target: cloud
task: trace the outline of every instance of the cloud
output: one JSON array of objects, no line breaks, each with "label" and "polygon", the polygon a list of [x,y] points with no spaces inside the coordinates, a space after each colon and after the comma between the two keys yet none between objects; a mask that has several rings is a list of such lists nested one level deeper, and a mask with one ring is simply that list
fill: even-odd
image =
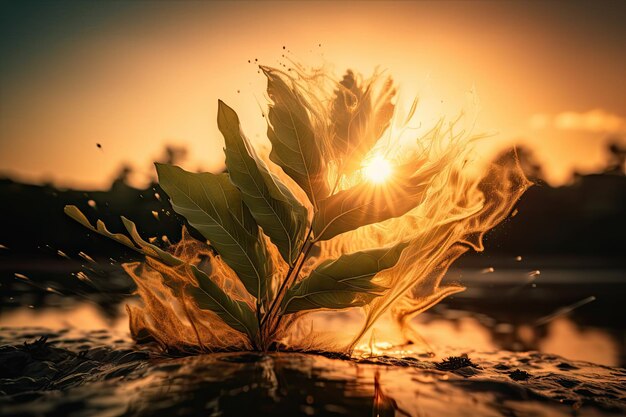
[{"label": "cloud", "polygon": [[537,130],[551,128],[562,130],[571,130],[598,133],[622,133],[626,131],[626,119],[602,109],[596,109],[585,112],[575,112],[571,111],[563,112],[555,115],[541,114],[533,114],[529,120],[530,127]]}]

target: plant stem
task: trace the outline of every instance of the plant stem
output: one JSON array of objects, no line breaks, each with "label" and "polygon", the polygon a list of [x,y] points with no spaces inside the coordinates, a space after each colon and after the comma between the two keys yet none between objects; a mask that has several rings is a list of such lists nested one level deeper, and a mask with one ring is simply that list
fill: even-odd
[{"label": "plant stem", "polygon": [[[289,269],[285,279],[278,290],[267,312],[260,321],[260,327],[261,340],[264,334],[264,327],[268,322],[271,327],[270,331],[266,334],[271,335],[279,326],[282,316],[278,316],[275,323],[272,324],[273,319],[278,313],[278,309],[284,298],[286,291],[293,283],[297,278],[306,260],[311,249],[316,242],[310,239],[314,227],[311,225],[306,235],[305,242],[301,248],[295,263]],[[334,194],[339,184],[340,179],[343,174],[340,172],[337,177],[330,195]]]},{"label": "plant stem", "polygon": [[[291,279],[288,278],[285,282],[289,280],[292,281],[289,285],[289,288],[293,282],[298,276],[308,256],[310,249],[314,246],[314,242],[308,240],[302,252],[303,254],[301,261],[293,271]],[[283,316],[279,315],[276,320],[276,321],[268,334],[273,334],[278,327]],[[282,300],[285,294],[283,293],[280,301],[282,304]]]},{"label": "plant stem", "polygon": [[[307,253],[310,249],[311,243],[309,239],[312,232],[312,227],[310,227],[305,238],[305,242],[300,249],[300,253],[299,253],[295,263],[289,269],[284,281],[281,284],[267,312],[264,316],[260,323],[260,329],[266,322],[272,316],[284,297],[284,293],[290,284],[291,278],[297,268],[296,277],[301,267],[300,261],[302,253]],[[304,262],[305,254],[302,258],[302,263]]]},{"label": "plant stem", "polygon": [[187,305],[187,301],[183,299],[182,306],[188,320],[193,330],[197,340],[199,346],[201,350],[201,351],[205,351],[204,345],[203,344],[196,326],[189,312]]},{"label": "plant stem", "polygon": [[[261,312],[261,308],[260,293],[259,296],[256,301],[256,316],[259,329],[258,334],[261,344],[263,344],[263,336],[261,331],[262,321]],[[257,341],[252,340],[253,345],[255,345]]]}]

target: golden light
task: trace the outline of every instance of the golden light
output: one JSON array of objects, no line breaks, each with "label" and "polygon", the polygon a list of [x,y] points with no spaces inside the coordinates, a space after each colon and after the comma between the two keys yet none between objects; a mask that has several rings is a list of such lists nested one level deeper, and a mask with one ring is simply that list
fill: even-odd
[{"label": "golden light", "polygon": [[377,155],[367,162],[363,169],[363,172],[366,178],[371,182],[379,184],[384,182],[389,177],[392,172],[392,167],[389,161],[381,155]]}]

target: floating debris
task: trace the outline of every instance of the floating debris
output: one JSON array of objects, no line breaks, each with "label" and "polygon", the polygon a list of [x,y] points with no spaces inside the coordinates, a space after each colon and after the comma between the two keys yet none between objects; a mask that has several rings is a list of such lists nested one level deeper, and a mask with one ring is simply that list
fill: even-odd
[{"label": "floating debris", "polygon": [[568,314],[577,308],[578,308],[596,300],[596,296],[590,296],[586,298],[570,305],[559,309],[554,313],[543,317],[537,320],[534,324],[538,326],[546,324],[555,319],[561,316]]},{"label": "floating debris", "polygon": [[102,149],[102,145],[100,143],[96,143],[96,145],[98,149]]},{"label": "floating debris", "polygon": [[88,255],[85,253],[81,251],[80,253],[79,251],[79,256],[91,263],[96,263],[96,261]]},{"label": "floating debris", "polygon": [[19,273],[14,273],[14,276],[17,278],[28,281],[30,280],[26,275]]},{"label": "floating debris", "polygon": [[158,221],[159,219],[159,213],[157,211],[153,211],[151,212],[154,218]]},{"label": "floating debris", "polygon": [[89,199],[87,203],[90,207],[94,208],[98,207],[97,206],[96,202],[92,199]]},{"label": "floating debris", "polygon": [[72,259],[69,256],[62,251],[61,250],[57,250],[57,255],[58,255],[67,259]]},{"label": "floating debris", "polygon": [[516,369],[516,370],[510,373],[509,376],[512,379],[516,381],[526,380],[530,378],[531,376],[528,372],[518,369]]},{"label": "floating debris", "polygon": [[522,256],[516,256],[515,260],[518,262],[521,262],[522,260]]},{"label": "floating debris", "polygon": [[436,368],[443,371],[452,371],[460,369],[466,367],[478,368],[478,365],[474,364],[465,353],[464,355],[458,356],[452,356],[445,359],[441,362],[435,364]]},{"label": "floating debris", "polygon": [[149,243],[154,243],[157,239],[157,237],[149,237],[148,239]]},{"label": "floating debris", "polygon": [[170,243],[169,238],[165,235],[163,235],[161,239],[164,243],[168,243],[168,244]]},{"label": "floating debris", "polygon": [[538,269],[527,274],[527,276],[525,282],[520,285],[516,286],[508,291],[507,295],[511,296],[517,293],[524,288],[530,284],[532,288],[536,288],[536,285],[534,281],[540,276],[540,272]]},{"label": "floating debris", "polygon": [[161,197],[159,193],[157,191],[156,193],[155,191],[154,196],[158,201],[161,201]]},{"label": "floating debris", "polygon": [[511,213],[511,217],[515,217],[519,212],[518,209],[516,209]]},{"label": "floating debris", "polygon": [[482,274],[492,273],[496,270],[492,267],[487,267],[489,268],[486,268],[482,270],[481,271]]}]

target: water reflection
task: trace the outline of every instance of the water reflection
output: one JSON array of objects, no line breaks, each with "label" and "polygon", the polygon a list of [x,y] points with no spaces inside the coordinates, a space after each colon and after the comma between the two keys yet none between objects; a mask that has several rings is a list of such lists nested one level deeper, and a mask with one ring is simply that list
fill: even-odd
[{"label": "water reflection", "polygon": [[619,351],[617,341],[606,332],[598,329],[580,329],[573,321],[566,318],[560,318],[552,322],[548,328],[548,334],[546,338],[538,342],[538,350],[545,352],[553,352],[570,359],[586,361],[612,366],[616,366],[620,365],[619,358]]},{"label": "water reflection", "polygon": [[[0,331],[0,360],[4,373],[0,383],[0,408],[3,414],[17,417],[39,415],[71,417],[90,415],[125,416],[238,416],[257,415],[320,416],[496,416],[505,415],[570,416],[579,412],[586,416],[621,416],[626,409],[624,388],[618,383],[626,378],[626,370],[567,360],[553,355],[499,351],[470,353],[469,359],[448,362],[472,364],[441,368],[431,359],[420,360],[414,357],[389,356],[359,360],[333,359],[319,355],[292,353],[217,353],[181,358],[166,357],[132,349],[130,345],[108,331],[52,331],[48,329],[16,329]],[[516,373],[526,373],[522,380],[513,377]],[[384,363],[395,363],[402,366],[388,366]]]},{"label": "water reflection", "polygon": [[503,323],[489,325],[472,316],[444,319],[440,318],[430,319],[427,312],[421,319],[426,323],[419,326],[422,336],[434,346],[441,348],[443,347],[460,352],[464,350],[488,352],[504,349],[514,351],[536,351],[558,355],[570,359],[586,361],[609,366],[622,366],[623,347],[620,346],[620,340],[609,331],[599,328],[579,326],[572,318],[564,317],[553,320],[544,327],[538,327],[531,325],[514,325]]},{"label": "water reflection", "polygon": [[109,314],[105,314],[100,307],[95,304],[87,302],[77,302],[61,307],[14,308],[4,312],[0,317],[0,327],[30,327],[47,328],[53,330],[58,330],[66,328],[81,330],[93,330],[106,329],[123,334],[129,334],[128,329],[128,317],[123,313],[124,309],[122,304],[116,307],[118,311],[116,315],[112,318]]},{"label": "water reflection", "polygon": [[[622,353],[619,340],[608,331],[599,328],[578,326],[570,317],[560,317],[543,326],[538,327],[527,324],[515,325],[504,323],[496,323],[492,320],[483,316],[464,311],[440,309],[424,313],[416,319],[416,328],[429,346],[413,346],[414,350],[423,352],[431,350],[441,357],[440,352],[494,352],[502,349],[516,351],[537,351],[562,356],[569,359],[586,361],[609,366],[620,366]],[[9,310],[0,316],[0,327],[28,326],[55,329],[71,328],[81,330],[110,329],[117,333],[128,335],[128,322],[121,303],[117,308],[119,313],[112,319],[109,312],[105,313],[95,304],[84,302],[78,302],[59,308],[18,308]],[[324,328],[330,332],[351,327],[358,327],[358,317],[344,314],[339,317],[330,316],[323,324]],[[384,320],[374,331],[377,353],[384,353],[386,348],[393,347],[387,340],[393,340],[391,334],[385,332],[384,326],[388,324]]]}]

